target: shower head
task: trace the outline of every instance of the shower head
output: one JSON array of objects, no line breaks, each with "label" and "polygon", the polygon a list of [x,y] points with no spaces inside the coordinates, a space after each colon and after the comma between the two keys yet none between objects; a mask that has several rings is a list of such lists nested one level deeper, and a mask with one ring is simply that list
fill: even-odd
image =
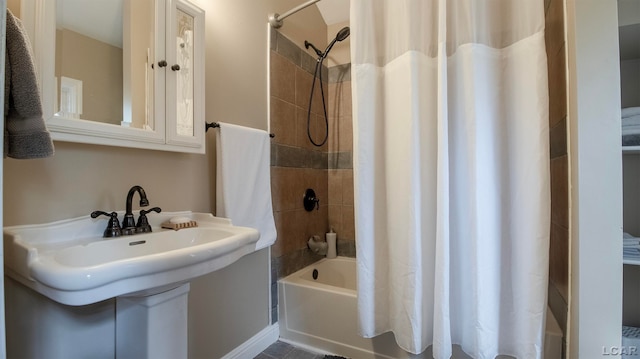
[{"label": "shower head", "polygon": [[344,27],[337,33],[336,38],[337,41],[342,41],[346,39],[350,34],[350,28],[348,27]]},{"label": "shower head", "polygon": [[344,27],[339,31],[334,39],[330,43],[327,47],[324,52],[323,52],[318,49],[311,43],[305,40],[304,45],[307,50],[310,46],[314,50],[318,57],[318,61],[324,60],[328,54],[331,49],[337,41],[344,41],[350,34],[350,27]]},{"label": "shower head", "polygon": [[329,52],[337,41],[344,41],[350,34],[350,28],[348,27],[344,27],[339,31],[334,39],[333,39],[324,52],[321,57],[325,59]]}]

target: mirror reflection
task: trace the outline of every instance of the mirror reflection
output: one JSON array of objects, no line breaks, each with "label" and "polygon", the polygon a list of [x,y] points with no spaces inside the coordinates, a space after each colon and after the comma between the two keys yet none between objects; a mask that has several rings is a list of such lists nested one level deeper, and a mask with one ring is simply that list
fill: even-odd
[{"label": "mirror reflection", "polygon": [[154,0],[58,0],[56,4],[56,45],[55,68],[57,99],[56,116],[68,118],[93,121],[121,126],[153,130],[153,88],[154,80],[151,65],[154,52]]}]

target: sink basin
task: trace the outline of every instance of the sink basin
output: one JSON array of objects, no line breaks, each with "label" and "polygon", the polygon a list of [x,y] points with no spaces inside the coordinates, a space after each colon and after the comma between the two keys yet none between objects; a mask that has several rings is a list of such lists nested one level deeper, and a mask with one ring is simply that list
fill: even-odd
[{"label": "sink basin", "polygon": [[[170,289],[193,278],[221,269],[254,250],[260,233],[255,229],[231,225],[231,220],[215,217],[210,214],[186,212],[172,212],[148,216],[154,232],[107,239],[101,237],[106,224],[106,219],[92,219],[88,216],[45,224],[8,227],[4,227],[5,268],[8,275],[40,293],[58,302],[69,305],[85,305],[115,297],[129,295],[149,295]],[[199,227],[174,230],[160,228],[160,224],[172,217],[187,217],[197,222]]]}]

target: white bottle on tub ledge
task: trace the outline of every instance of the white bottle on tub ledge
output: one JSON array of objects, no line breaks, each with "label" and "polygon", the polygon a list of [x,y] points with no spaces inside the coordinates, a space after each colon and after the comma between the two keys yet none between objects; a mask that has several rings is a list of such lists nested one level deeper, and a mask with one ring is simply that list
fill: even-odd
[{"label": "white bottle on tub ledge", "polygon": [[328,246],[326,258],[336,258],[337,254],[336,241],[336,234],[331,227],[330,232],[326,233],[326,241]]}]

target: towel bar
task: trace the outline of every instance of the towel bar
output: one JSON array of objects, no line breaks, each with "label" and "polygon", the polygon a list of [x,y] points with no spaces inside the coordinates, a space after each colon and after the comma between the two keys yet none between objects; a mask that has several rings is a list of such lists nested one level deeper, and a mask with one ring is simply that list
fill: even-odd
[{"label": "towel bar", "polygon": [[[215,122],[210,122],[212,123],[205,123],[205,132],[206,132],[211,128],[218,128],[220,127],[219,123]],[[274,138],[275,136],[275,134],[271,133],[269,135],[270,138]]]}]

